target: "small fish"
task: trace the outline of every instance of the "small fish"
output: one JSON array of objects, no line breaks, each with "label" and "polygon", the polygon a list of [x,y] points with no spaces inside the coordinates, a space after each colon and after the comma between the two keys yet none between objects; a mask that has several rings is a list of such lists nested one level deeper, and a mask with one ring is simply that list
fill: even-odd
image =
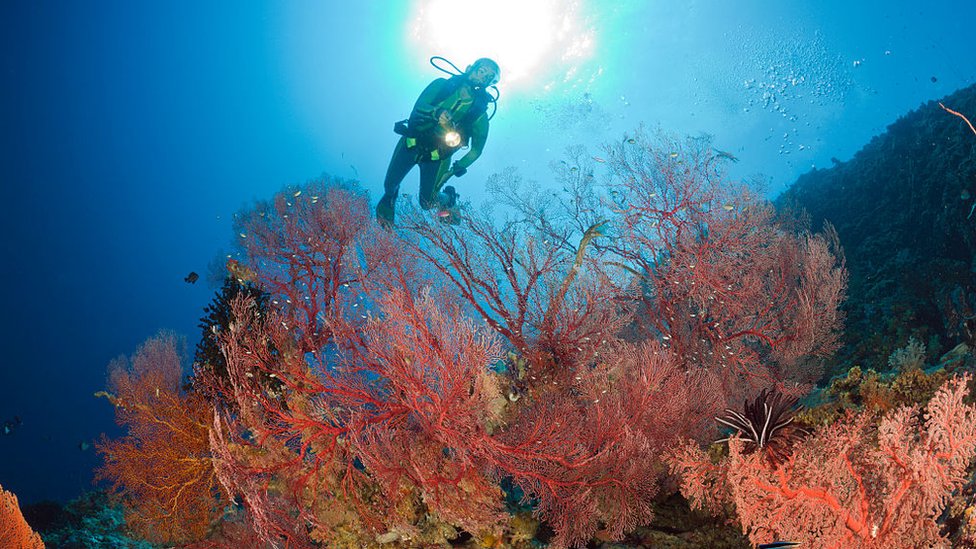
[{"label": "small fish", "polygon": [[726,204],[722,206],[725,211],[730,211],[734,209],[734,205],[730,204]]},{"label": "small fish", "polygon": [[14,429],[22,425],[22,421],[19,416],[15,416],[12,420],[5,421],[0,429],[0,434],[9,435],[13,433]]},{"label": "small fish", "polygon": [[197,272],[191,271],[184,279],[185,282],[190,284],[194,284],[199,278],[199,276]]},{"label": "small fish", "polygon": [[729,160],[733,162],[737,162],[740,160],[730,153],[722,150],[714,149],[716,153],[716,158],[724,158]]},{"label": "small fish", "polygon": [[87,441],[80,441],[78,445],[79,450],[84,452],[88,450],[91,446],[91,444]]},{"label": "small fish", "polygon": [[679,156],[677,152],[673,152],[669,154],[670,158],[677,158]]},{"label": "small fish", "polygon": [[297,197],[301,195],[303,191],[299,190],[293,193],[294,198],[295,197]]},{"label": "small fish", "polygon": [[775,549],[791,547],[795,547],[801,545],[801,542],[789,541],[776,541],[771,543],[763,544],[758,545],[758,549]]},{"label": "small fish", "polygon": [[593,160],[600,163],[604,163],[607,161],[601,157],[595,156],[594,155]]},{"label": "small fish", "polygon": [[447,210],[441,210],[437,212],[437,216],[443,218],[448,217],[452,214]]},{"label": "small fish", "polygon": [[960,194],[960,199],[963,200],[967,200],[971,198],[971,194],[970,193],[967,189],[963,189]]},{"label": "small fish", "polygon": [[636,139],[634,138],[628,138],[626,141],[626,143],[630,144],[634,144],[636,143]]}]

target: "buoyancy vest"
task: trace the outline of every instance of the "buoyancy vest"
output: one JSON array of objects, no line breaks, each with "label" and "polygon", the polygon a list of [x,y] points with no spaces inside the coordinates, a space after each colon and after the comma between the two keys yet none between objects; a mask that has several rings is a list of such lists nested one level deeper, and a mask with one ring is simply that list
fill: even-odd
[{"label": "buoyancy vest", "polygon": [[432,119],[429,113],[412,113],[406,124],[398,123],[394,130],[406,137],[408,149],[418,147],[418,154],[434,161],[447,157],[470,142],[473,125],[478,118],[487,112],[491,97],[484,89],[472,88],[473,100],[459,120],[455,117],[454,128],[461,136],[460,144],[454,147],[447,146],[443,140],[442,130],[436,119],[437,113],[443,108],[455,114],[458,103],[445,105],[446,101],[455,95],[466,82],[465,75],[456,75],[449,78],[438,92],[432,104],[436,107]]}]

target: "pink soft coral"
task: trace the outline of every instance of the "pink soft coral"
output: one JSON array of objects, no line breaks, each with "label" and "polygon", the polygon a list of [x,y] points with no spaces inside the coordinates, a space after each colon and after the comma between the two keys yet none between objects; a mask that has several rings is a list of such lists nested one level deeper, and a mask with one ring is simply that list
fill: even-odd
[{"label": "pink soft coral", "polygon": [[755,544],[780,539],[796,540],[819,547],[904,548],[940,546],[946,543],[936,522],[952,492],[962,485],[967,467],[976,453],[976,406],[962,404],[967,392],[968,375],[945,384],[927,405],[922,423],[916,407],[898,409],[875,424],[871,415],[862,414],[830,426],[805,441],[785,463],[774,468],[756,454],[744,455],[741,440],[733,438],[729,443],[730,455],[715,466],[698,447],[687,445],[671,455],[672,470],[682,476],[682,492],[698,507],[716,508],[716,504],[733,503],[744,530]]}]

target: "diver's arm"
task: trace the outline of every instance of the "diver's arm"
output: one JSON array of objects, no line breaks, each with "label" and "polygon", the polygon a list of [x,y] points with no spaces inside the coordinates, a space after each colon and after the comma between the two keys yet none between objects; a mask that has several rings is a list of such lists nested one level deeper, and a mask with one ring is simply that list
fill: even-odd
[{"label": "diver's arm", "polygon": [[487,114],[481,114],[475,121],[472,127],[471,142],[468,152],[461,158],[455,162],[452,168],[456,175],[460,175],[479,158],[482,153],[487,140],[489,126]]},{"label": "diver's arm", "polygon": [[411,123],[424,123],[431,124],[437,117],[437,111],[439,107],[435,102],[448,80],[443,78],[438,78],[430,83],[423,91],[416,101],[410,116]]}]

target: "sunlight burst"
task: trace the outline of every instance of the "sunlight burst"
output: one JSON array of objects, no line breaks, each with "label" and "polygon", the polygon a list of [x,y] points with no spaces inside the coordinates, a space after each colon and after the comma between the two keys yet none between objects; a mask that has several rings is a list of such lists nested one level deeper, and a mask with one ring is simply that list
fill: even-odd
[{"label": "sunlight burst", "polygon": [[420,50],[428,55],[441,55],[453,61],[463,70],[467,64],[480,57],[492,57],[502,66],[502,83],[508,88],[543,78],[551,78],[560,73],[568,75],[574,73],[579,63],[590,56],[594,47],[593,30],[585,26],[581,16],[580,2],[561,0],[498,0],[488,3],[471,0],[419,0],[414,6],[410,36]]}]

